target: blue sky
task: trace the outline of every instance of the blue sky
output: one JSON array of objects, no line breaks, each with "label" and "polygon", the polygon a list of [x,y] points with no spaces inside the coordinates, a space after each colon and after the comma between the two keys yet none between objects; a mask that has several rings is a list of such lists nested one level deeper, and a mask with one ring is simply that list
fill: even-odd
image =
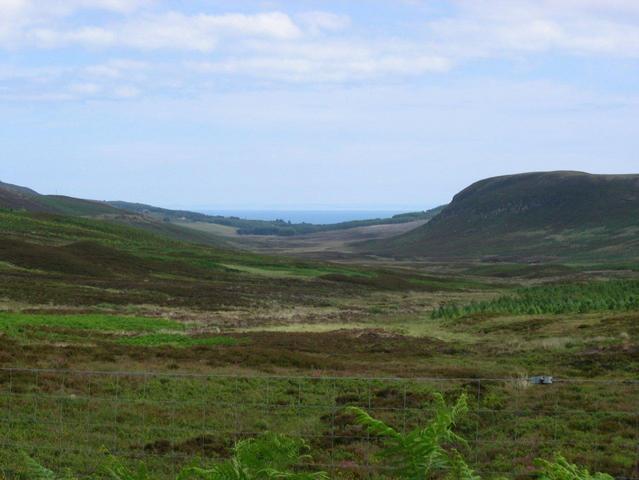
[{"label": "blue sky", "polygon": [[461,188],[484,177],[525,171],[567,169],[606,173],[639,172],[639,2],[632,0],[363,0],[322,1],[0,0],[0,179],[42,191],[100,199],[122,199],[171,206],[210,208],[337,208],[406,209],[425,208],[446,202]]}]

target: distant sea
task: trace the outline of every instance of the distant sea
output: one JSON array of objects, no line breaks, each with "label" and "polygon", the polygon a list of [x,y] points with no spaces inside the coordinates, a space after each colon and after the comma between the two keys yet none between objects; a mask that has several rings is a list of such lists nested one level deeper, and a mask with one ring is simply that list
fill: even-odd
[{"label": "distant sea", "polygon": [[273,220],[280,219],[294,223],[330,224],[348,221],[382,218],[388,218],[400,213],[406,213],[406,211],[390,210],[279,210],[197,210],[202,213],[213,215],[232,216],[244,219],[259,220]]}]

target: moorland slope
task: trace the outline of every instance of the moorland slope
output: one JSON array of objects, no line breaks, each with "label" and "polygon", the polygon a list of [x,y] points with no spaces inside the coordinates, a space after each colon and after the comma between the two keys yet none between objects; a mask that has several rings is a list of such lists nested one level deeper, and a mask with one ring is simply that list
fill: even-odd
[{"label": "moorland slope", "polygon": [[398,272],[259,254],[176,240],[156,232],[106,220],[0,209],[0,298],[25,304],[87,306],[102,304],[119,305],[150,305],[207,310],[217,310],[241,306],[256,308],[262,305],[323,305],[336,296],[363,295],[375,291],[395,291],[399,289],[430,290],[458,290],[467,287],[415,273]]},{"label": "moorland slope", "polygon": [[26,187],[0,182],[0,209],[18,212],[59,215],[73,217],[93,218],[138,228],[176,240],[213,245],[226,246],[227,242],[215,234],[199,231],[163,221],[152,216],[134,213],[111,205],[106,202],[59,195],[44,195]]},{"label": "moorland slope", "polygon": [[104,202],[80,199],[66,196],[54,195],[43,195],[31,189],[24,187],[0,182],[0,208],[16,210],[24,210],[32,212],[49,213],[66,215],[89,216],[108,214],[116,214],[124,212]]},{"label": "moorland slope", "polygon": [[639,175],[594,175],[580,172],[558,171],[528,173],[490,178],[477,182],[457,194],[450,205],[428,223],[403,235],[387,240],[362,244],[363,249],[388,255],[428,257],[440,260],[496,258],[505,260],[564,259],[592,261],[639,258]]}]

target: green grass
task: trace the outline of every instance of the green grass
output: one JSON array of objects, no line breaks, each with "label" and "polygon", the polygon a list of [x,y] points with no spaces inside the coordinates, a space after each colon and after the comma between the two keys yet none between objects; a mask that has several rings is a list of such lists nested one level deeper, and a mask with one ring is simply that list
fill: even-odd
[{"label": "green grass", "polygon": [[41,315],[14,313],[0,313],[0,331],[7,333],[18,332],[28,329],[36,329],[44,327],[66,329],[112,332],[116,331],[135,332],[155,332],[163,330],[184,330],[184,324],[171,320],[152,318],[117,316],[96,314],[80,315]]},{"label": "green grass", "polygon": [[60,342],[78,344],[90,343],[95,340],[111,342],[121,345],[135,347],[155,347],[168,346],[184,348],[198,346],[232,346],[246,344],[246,339],[239,339],[229,336],[203,336],[200,332],[195,336],[190,335],[183,323],[165,319],[101,314],[75,315],[60,315],[52,314],[40,315],[16,313],[0,313],[0,332],[25,344],[32,342],[51,343]]},{"label": "green grass", "polygon": [[149,334],[131,337],[125,337],[118,340],[118,343],[124,345],[148,347],[166,346],[183,347],[183,348],[203,345],[212,346],[220,345],[223,346],[234,346],[243,343],[235,338],[227,336],[197,337],[193,337],[182,334],[160,333]]}]

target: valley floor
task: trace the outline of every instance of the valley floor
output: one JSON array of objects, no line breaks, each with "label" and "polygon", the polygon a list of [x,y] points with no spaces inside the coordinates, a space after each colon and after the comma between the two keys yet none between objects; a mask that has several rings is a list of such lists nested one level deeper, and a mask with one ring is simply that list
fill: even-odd
[{"label": "valley floor", "polygon": [[361,259],[356,248],[356,243],[368,240],[379,240],[388,238],[408,232],[426,223],[425,219],[404,223],[368,226],[287,237],[270,235],[238,235],[234,228],[209,223],[187,222],[177,223],[182,227],[219,236],[231,241],[234,245],[254,251],[265,253],[274,253],[324,259],[334,259],[354,257]]}]

